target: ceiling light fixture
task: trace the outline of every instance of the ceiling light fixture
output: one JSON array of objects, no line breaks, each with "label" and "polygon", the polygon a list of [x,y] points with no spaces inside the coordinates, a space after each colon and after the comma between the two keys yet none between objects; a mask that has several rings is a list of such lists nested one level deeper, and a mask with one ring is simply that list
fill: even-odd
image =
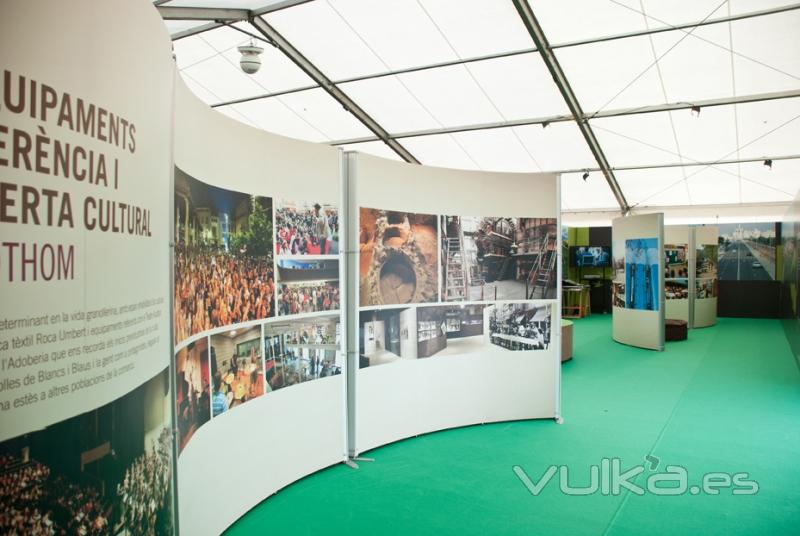
[{"label": "ceiling light fixture", "polygon": [[582,178],[584,182],[588,179],[589,175],[588,169],[583,173]]},{"label": "ceiling light fixture", "polygon": [[770,159],[765,159],[763,163],[763,165],[769,168],[770,171],[772,168],[773,161]]},{"label": "ceiling light fixture", "polygon": [[259,55],[265,50],[261,47],[255,46],[253,42],[251,41],[250,45],[240,46],[239,45],[238,50],[242,55],[240,59],[240,66],[243,71],[248,74],[255,74],[261,68],[261,60]]},{"label": "ceiling light fixture", "polygon": [[691,112],[693,116],[699,117],[701,110],[700,106],[696,106],[696,105],[691,107]]}]

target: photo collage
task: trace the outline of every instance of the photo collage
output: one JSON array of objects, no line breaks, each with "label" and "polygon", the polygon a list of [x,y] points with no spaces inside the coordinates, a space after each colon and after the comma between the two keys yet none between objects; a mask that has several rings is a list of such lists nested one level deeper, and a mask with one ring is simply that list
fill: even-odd
[{"label": "photo collage", "polygon": [[174,316],[178,445],[180,453],[203,424],[254,399],[286,386],[342,373],[339,333],[339,213],[337,205],[320,201],[291,201],[236,192],[208,185],[175,168],[175,277]]},{"label": "photo collage", "polygon": [[551,331],[555,306],[538,300],[556,300],[558,285],[558,230],[556,218],[523,218],[471,217],[401,212],[362,207],[359,211],[359,369],[400,360],[468,354],[492,348],[514,351],[549,349],[551,341]]},{"label": "photo collage", "polygon": [[688,259],[687,254],[688,248],[688,244],[665,244],[664,248],[665,260],[664,270],[665,280],[665,300],[672,300],[689,299],[688,270]]}]

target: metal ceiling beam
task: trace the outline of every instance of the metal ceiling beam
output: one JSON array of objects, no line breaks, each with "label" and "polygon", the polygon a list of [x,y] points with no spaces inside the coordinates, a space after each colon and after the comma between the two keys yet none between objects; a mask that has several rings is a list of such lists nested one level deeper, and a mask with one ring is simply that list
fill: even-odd
[{"label": "metal ceiling beam", "polygon": [[156,7],[163,20],[188,20],[229,21],[233,22],[247,20],[250,12],[244,9],[218,8],[182,7],[176,7],[164,5]]},{"label": "metal ceiling beam", "polygon": [[[791,98],[800,98],[800,90],[773,92],[724,98],[702,100],[693,102],[680,102],[601,111],[584,115],[584,120],[673,111],[691,109],[697,107],[701,109],[711,107],[750,103]],[[498,122],[482,123],[449,127],[392,133],[391,136],[398,139],[456,133],[480,130],[486,130],[533,125],[546,125],[555,123],[573,121],[574,117],[570,114],[533,118],[528,118]],[[378,137],[365,137],[337,140],[328,143],[332,145],[343,145],[367,142],[378,141]]]},{"label": "metal ceiling beam", "polygon": [[[794,155],[765,156],[746,158],[727,159],[708,161],[688,161],[654,165],[616,166],[612,168],[615,171],[630,171],[685,167],[707,167],[719,165],[725,165],[747,163],[762,162],[768,159],[774,162],[789,160],[800,160],[800,154],[792,154]],[[553,171],[564,174],[590,172],[597,172],[602,170],[596,168],[579,168],[557,170]]]},{"label": "metal ceiling beam", "polygon": [[224,23],[216,22],[211,22],[194,27],[180,31],[170,35],[172,41],[176,41],[181,39],[209,31],[225,25]]},{"label": "metal ceiling beam", "polygon": [[513,0],[514,5],[543,60],[577,124],[588,146],[604,175],[618,203],[623,214],[629,213],[630,208],[598,141],[588,121],[585,117],[579,102],[546,37],[527,0]]},{"label": "metal ceiling beam", "polygon": [[269,40],[313,80],[328,93],[348,111],[407,162],[420,163],[415,157],[397,141],[392,138],[387,131],[310,61],[275,29],[259,16],[253,16],[249,21],[263,36]]}]

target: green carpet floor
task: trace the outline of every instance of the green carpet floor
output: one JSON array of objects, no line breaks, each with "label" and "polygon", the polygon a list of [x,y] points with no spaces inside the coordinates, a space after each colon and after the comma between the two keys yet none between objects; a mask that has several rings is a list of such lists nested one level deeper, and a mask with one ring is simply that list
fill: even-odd
[{"label": "green carpet floor", "polygon": [[[402,441],[370,452],[377,462],[363,463],[357,472],[341,465],[314,474],[286,488],[253,509],[230,529],[228,534],[329,534],[368,535],[606,534],[800,534],[800,374],[778,320],[721,319],[716,327],[691,331],[689,341],[669,343],[664,353],[629,348],[611,341],[611,316],[595,316],[575,322],[575,359],[563,365],[563,426],[550,421],[511,422],[455,429]],[[606,495],[568,496],[561,493],[555,477],[538,497],[530,494],[511,469],[518,464],[536,481],[550,464],[570,466],[572,485],[583,485],[589,480],[589,467],[604,457],[620,457],[624,469],[641,463],[651,454],[660,460],[659,471],[671,463],[687,468],[690,484],[700,483],[705,472],[747,472],[761,487],[756,495],[734,495],[726,488],[717,495]],[[649,472],[634,481],[643,485]]]}]

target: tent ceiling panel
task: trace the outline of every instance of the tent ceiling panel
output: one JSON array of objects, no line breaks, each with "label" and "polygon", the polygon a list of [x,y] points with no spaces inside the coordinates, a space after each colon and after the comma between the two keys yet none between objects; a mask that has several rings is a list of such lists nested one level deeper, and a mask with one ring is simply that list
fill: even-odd
[{"label": "tent ceiling panel", "polygon": [[[585,113],[590,114],[601,110],[642,106],[665,102],[648,35],[626,39],[591,44],[555,50],[556,55],[578,98]],[[674,32],[668,32],[673,45],[681,38]]]},{"label": "tent ceiling panel", "polygon": [[533,117],[543,117],[564,114],[568,114],[569,110],[539,54],[534,53],[484,61],[472,63],[465,67],[469,71],[506,120]]},{"label": "tent ceiling panel", "polygon": [[[645,25],[641,15],[618,4],[610,2],[599,2],[595,0],[529,0],[532,9],[543,28],[551,44],[557,44],[624,33],[634,31],[645,30]],[[638,7],[638,1],[627,0],[622,4]]]},{"label": "tent ceiling panel", "polygon": [[286,136],[318,142],[326,142],[336,138],[355,138],[370,134],[367,128],[346,111],[322,89],[314,89],[282,96],[245,102],[216,108],[221,111],[230,107],[251,118],[260,128]]},{"label": "tent ceiling panel", "polygon": [[295,7],[270,14],[263,18],[331,79],[340,79],[388,71],[387,66],[335,10],[326,1],[313,1]]},{"label": "tent ceiling panel", "polygon": [[580,173],[568,173],[562,175],[561,187],[562,205],[570,210],[613,209],[619,210],[619,205],[601,172],[591,173],[585,182]]},{"label": "tent ceiling panel", "polygon": [[681,161],[673,133],[669,114],[677,114],[689,112],[667,112],[592,119],[591,125],[612,167],[667,164]]},{"label": "tent ceiling panel", "polygon": [[[740,146],[739,155],[744,158],[750,157],[755,158],[768,155],[785,155],[800,154],[800,99],[787,99],[779,101],[767,101],[737,106],[737,113],[740,135]],[[800,176],[798,176],[798,187],[800,187]]]},{"label": "tent ceiling panel", "polygon": [[542,171],[554,171],[566,169],[586,168],[595,167],[597,164],[576,124],[572,122],[553,123],[545,128],[539,125],[532,125],[513,127],[514,131],[538,164]]},{"label": "tent ceiling panel", "polygon": [[740,164],[742,179],[741,185],[742,199],[747,202],[771,202],[776,201],[791,202],[800,187],[800,160],[787,160],[774,163],[771,170],[759,162],[744,163]]},{"label": "tent ceiling panel", "polygon": [[731,23],[733,48],[737,53],[733,59],[737,94],[745,94],[769,91],[780,91],[799,88],[800,81],[800,10],[739,21]]},{"label": "tent ceiling panel", "polygon": [[368,113],[386,129],[392,133],[437,128],[443,126],[424,106],[397,75],[388,77],[374,78],[340,85],[341,89],[357,102]]},{"label": "tent ceiling panel", "polygon": [[479,169],[478,165],[451,134],[402,139],[401,143],[425,165],[463,169]]},{"label": "tent ceiling panel", "polygon": [[[221,54],[218,54],[210,58],[186,68],[181,71],[184,75],[189,76],[197,83],[204,87],[221,101],[225,101],[249,96],[264,91],[256,81],[242,72],[239,67]],[[218,101],[212,101],[211,104]]]},{"label": "tent ceiling panel", "polygon": [[480,169],[514,172],[539,171],[540,169],[525,146],[517,136],[513,129],[495,129],[491,130],[476,131],[457,133],[452,136],[459,143],[472,158]]},{"label": "tent ceiling panel", "polygon": [[431,70],[408,73],[397,76],[401,82],[432,115],[441,126],[452,126],[476,123],[494,122],[503,120],[502,115],[463,64]]},{"label": "tent ceiling panel", "polygon": [[631,205],[638,206],[689,204],[688,189],[683,180],[683,173],[681,168],[657,168],[644,170],[618,170],[615,174]]},{"label": "tent ceiling panel", "polygon": [[527,48],[531,48],[531,40],[511,2],[488,2],[484,0],[421,0],[420,5],[443,35],[458,57],[464,58]]},{"label": "tent ceiling panel", "polygon": [[204,21],[188,20],[165,20],[164,22],[167,29],[170,35],[176,34],[176,33],[205,25],[208,22]]}]

